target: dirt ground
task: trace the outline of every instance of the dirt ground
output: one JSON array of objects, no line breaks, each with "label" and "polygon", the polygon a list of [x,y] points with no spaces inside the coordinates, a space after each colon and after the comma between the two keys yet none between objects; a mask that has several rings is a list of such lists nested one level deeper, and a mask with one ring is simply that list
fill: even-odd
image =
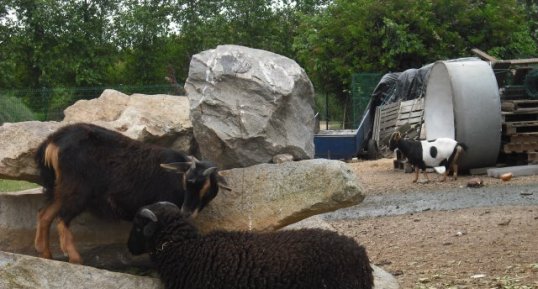
[{"label": "dirt ground", "polygon": [[[331,225],[344,234],[352,236],[366,247],[373,263],[380,266],[397,278],[402,288],[428,289],[433,288],[469,288],[538,289],[538,206],[518,206],[465,209],[450,211],[429,211],[398,216],[370,218],[358,220],[346,220],[330,221]],[[412,184],[413,175],[394,170],[391,159],[382,159],[377,161],[368,161],[349,163],[364,185],[365,195],[379,195],[415,191],[436,191],[457,187],[464,187],[472,176],[460,176],[457,181],[436,182],[437,174],[429,173],[432,182],[425,184]],[[482,175],[485,186],[512,186],[516,184],[538,184],[538,176],[512,178],[508,183]]]}]

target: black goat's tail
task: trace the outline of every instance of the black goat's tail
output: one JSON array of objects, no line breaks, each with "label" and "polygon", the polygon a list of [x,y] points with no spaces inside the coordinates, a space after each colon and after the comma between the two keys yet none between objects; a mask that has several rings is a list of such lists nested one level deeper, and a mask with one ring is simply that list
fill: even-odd
[{"label": "black goat's tail", "polygon": [[59,171],[58,162],[58,148],[55,144],[45,141],[38,148],[35,155],[35,161],[37,165],[39,172],[41,184],[43,187],[43,191],[48,201],[52,200],[54,196],[53,195],[56,178]]}]

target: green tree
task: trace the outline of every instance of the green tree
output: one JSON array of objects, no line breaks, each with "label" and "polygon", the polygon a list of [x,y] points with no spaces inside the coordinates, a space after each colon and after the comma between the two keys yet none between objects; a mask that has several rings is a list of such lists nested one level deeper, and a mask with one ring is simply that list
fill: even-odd
[{"label": "green tree", "polygon": [[0,71],[3,71],[0,74],[0,87],[8,88],[13,86],[15,81],[14,77],[15,65],[12,54],[10,52],[10,45],[12,37],[12,20],[8,16],[8,7],[3,5],[0,9],[0,47],[3,47],[0,50]]},{"label": "green tree", "polygon": [[167,52],[162,48],[166,48],[167,39],[171,32],[171,18],[173,1],[163,0],[148,1],[128,0],[123,0],[117,19],[117,36],[116,41],[121,47],[122,56],[118,67],[123,69],[121,77],[124,81],[123,84],[149,84],[162,83],[166,74],[166,60]]},{"label": "green tree", "polygon": [[25,86],[34,88],[58,86],[82,86],[102,84],[106,78],[107,66],[115,52],[114,47],[106,40],[109,38],[110,24],[108,19],[109,11],[114,11],[117,3],[113,0],[82,1],[52,0],[9,0],[17,20],[14,26],[18,28],[10,47],[10,52],[16,60],[18,64],[17,76]]},{"label": "green tree", "polygon": [[298,59],[318,86],[335,93],[343,100],[353,72],[375,72],[398,71],[418,67],[437,60],[469,56],[471,48],[477,47],[497,57],[507,59],[536,54],[536,48],[530,36],[529,29],[522,6],[515,0],[483,1],[453,0],[430,1],[392,0],[335,0],[325,11],[312,17],[304,17],[294,40],[294,46]]}]

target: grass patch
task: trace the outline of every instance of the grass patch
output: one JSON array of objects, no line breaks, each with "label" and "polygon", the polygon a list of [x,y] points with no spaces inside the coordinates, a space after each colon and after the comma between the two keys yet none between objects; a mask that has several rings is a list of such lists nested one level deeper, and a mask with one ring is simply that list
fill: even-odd
[{"label": "grass patch", "polygon": [[10,180],[0,179],[0,192],[11,192],[18,191],[35,188],[39,187],[38,185],[30,182],[22,181]]}]

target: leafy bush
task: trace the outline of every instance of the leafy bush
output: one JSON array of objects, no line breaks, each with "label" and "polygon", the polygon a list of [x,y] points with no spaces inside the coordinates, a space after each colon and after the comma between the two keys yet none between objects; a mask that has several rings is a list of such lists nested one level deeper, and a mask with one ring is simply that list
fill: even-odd
[{"label": "leafy bush", "polygon": [[7,122],[16,122],[34,120],[37,118],[30,109],[18,98],[11,96],[4,95],[0,95],[0,124]]},{"label": "leafy bush", "polygon": [[344,107],[337,98],[334,94],[316,93],[315,98],[316,113],[319,113],[317,118],[321,121],[325,122],[327,117],[327,101],[328,103],[328,113],[329,115],[328,120],[331,122],[337,122],[342,124],[344,116]]},{"label": "leafy bush", "polygon": [[33,183],[28,182],[24,181],[10,180],[0,179],[0,192],[13,192],[18,191],[35,188],[39,187],[39,186]]}]

